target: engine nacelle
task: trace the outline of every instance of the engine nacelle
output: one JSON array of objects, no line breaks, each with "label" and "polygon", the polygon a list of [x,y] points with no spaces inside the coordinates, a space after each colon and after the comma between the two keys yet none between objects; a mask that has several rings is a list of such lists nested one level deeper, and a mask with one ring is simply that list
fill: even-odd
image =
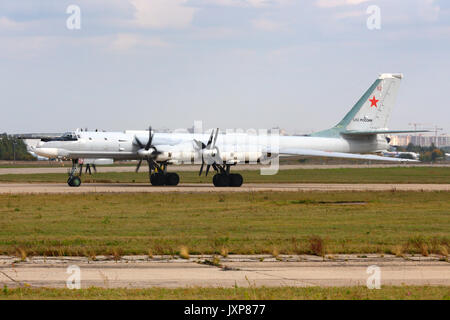
[{"label": "engine nacelle", "polygon": [[[259,163],[270,157],[270,154],[268,155],[264,153],[256,151],[246,152],[230,152],[227,151],[223,152],[219,152],[220,158],[222,163]],[[202,163],[202,153],[193,151],[175,151],[173,152],[163,152],[158,155],[157,158],[158,161],[169,161],[170,163],[177,164],[185,163],[200,164]],[[203,156],[206,163],[213,162],[219,163],[217,156],[217,151],[213,149],[213,150],[203,150]]]}]

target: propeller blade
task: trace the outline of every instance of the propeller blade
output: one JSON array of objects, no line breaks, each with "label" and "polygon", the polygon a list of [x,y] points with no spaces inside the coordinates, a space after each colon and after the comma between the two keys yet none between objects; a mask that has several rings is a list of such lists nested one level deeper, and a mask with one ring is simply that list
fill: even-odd
[{"label": "propeller blade", "polygon": [[209,146],[210,146],[213,139],[214,133],[214,129],[213,129],[210,136],[207,144],[206,147],[209,148]]},{"label": "propeller blade", "polygon": [[138,172],[142,162],[142,159],[140,160],[139,161],[136,168],[135,172],[137,173]]},{"label": "propeller blade", "polygon": [[142,148],[145,146],[141,143],[141,141],[136,137],[138,136],[135,136],[135,140],[141,149]]},{"label": "propeller blade", "polygon": [[151,125],[149,128],[149,138],[147,143],[145,147],[145,150],[149,150],[151,146],[153,137]]},{"label": "propeller blade", "polygon": [[199,172],[199,176],[201,176],[203,170],[204,164],[204,163],[203,161]]},{"label": "propeller blade", "polygon": [[213,145],[212,145],[211,149],[214,148],[216,143],[219,131],[219,128],[217,128],[215,133]]},{"label": "propeller blade", "polygon": [[203,149],[207,148],[206,147],[206,145],[202,142],[195,139],[193,140],[196,146],[195,147],[200,150]]},{"label": "propeller blade", "polygon": [[205,176],[207,176],[210,168],[212,166],[208,164],[206,169]]}]

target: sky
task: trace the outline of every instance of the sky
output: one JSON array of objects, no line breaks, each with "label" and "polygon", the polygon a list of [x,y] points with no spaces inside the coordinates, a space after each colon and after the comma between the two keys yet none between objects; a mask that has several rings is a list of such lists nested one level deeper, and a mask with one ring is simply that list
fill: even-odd
[{"label": "sky", "polygon": [[[16,133],[35,132],[61,132],[77,128],[116,130],[154,128],[190,128],[196,119],[203,121],[204,127],[255,129],[277,127],[286,129],[290,132],[305,133],[332,127],[345,115],[377,77],[379,73],[403,73],[404,77],[390,123],[390,129],[411,129],[410,123],[420,123],[422,127],[438,126],[450,134],[450,1],[439,0],[152,0],[1,0],[0,5],[0,106],[2,113],[0,120],[0,132]],[[373,5],[380,10],[379,29],[368,28],[367,22],[373,12],[366,12]],[[80,10],[79,21],[68,8],[75,4]]]}]

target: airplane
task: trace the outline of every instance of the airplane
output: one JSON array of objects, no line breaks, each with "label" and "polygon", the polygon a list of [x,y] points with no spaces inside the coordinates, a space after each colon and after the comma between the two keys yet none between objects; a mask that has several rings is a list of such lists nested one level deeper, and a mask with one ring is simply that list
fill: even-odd
[{"label": "airplane", "polygon": [[383,157],[384,156],[400,158],[407,159],[413,159],[417,160],[420,158],[420,154],[413,152],[408,152],[390,151],[385,151],[387,152],[382,152]]},{"label": "airplane", "polygon": [[71,158],[73,165],[67,181],[69,186],[77,187],[81,186],[81,180],[77,173],[78,159],[95,159],[138,160],[136,173],[144,160],[148,163],[149,169],[150,183],[155,186],[177,186],[180,180],[178,174],[167,171],[168,165],[190,163],[197,159],[200,166],[199,175],[201,175],[205,166],[207,176],[211,166],[216,173],[212,179],[215,187],[241,187],[244,178],[239,174],[230,173],[230,167],[240,163],[260,163],[278,156],[297,156],[328,157],[399,162],[417,162],[417,160],[386,157],[367,153],[381,153],[389,148],[389,134],[416,132],[425,132],[416,130],[388,130],[387,125],[391,111],[394,105],[403,74],[385,73],[380,75],[339,123],[332,128],[303,136],[279,136],[276,147],[260,141],[248,133],[220,133],[218,128],[209,133],[156,133],[150,127],[148,131],[96,132],[78,130],[67,133],[59,137],[42,139],[32,151],[41,156],[52,158]]}]

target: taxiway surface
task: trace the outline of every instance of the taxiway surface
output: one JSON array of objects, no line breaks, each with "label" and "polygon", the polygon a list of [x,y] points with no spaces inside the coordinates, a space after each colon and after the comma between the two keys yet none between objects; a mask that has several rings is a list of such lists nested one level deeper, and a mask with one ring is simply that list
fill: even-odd
[{"label": "taxiway surface", "polygon": [[371,273],[367,271],[369,266],[379,266],[381,285],[443,285],[450,286],[450,268],[448,262],[440,261],[438,257],[408,257],[407,259],[390,256],[368,255],[363,258],[353,255],[342,255],[327,259],[315,256],[282,256],[280,261],[270,256],[231,256],[221,259],[219,266],[205,265],[204,261],[212,257],[192,257],[188,259],[157,257],[150,259],[146,256],[136,256],[124,257],[118,261],[100,257],[95,261],[79,257],[55,257],[51,258],[35,257],[22,261],[15,257],[0,257],[0,285],[11,287],[23,286],[40,287],[65,287],[73,268],[68,270],[69,266],[79,267],[80,272],[81,288],[87,288],[93,286],[111,288],[115,287],[142,288],[157,286],[170,288],[199,286],[206,287],[260,286],[297,286],[301,287],[316,286],[365,286]]},{"label": "taxiway surface", "polygon": [[83,184],[79,187],[70,187],[64,183],[0,183],[0,194],[37,193],[137,193],[142,192],[146,193],[159,192],[182,192],[191,193],[214,192],[257,192],[261,191],[280,192],[316,191],[320,192],[339,191],[444,191],[450,191],[450,184],[336,184],[314,183],[251,183],[245,184],[240,187],[231,187],[221,188],[215,187],[211,184],[181,184],[177,186],[168,186],[156,187],[149,184],[137,183],[130,184],[122,183],[95,183]]}]

